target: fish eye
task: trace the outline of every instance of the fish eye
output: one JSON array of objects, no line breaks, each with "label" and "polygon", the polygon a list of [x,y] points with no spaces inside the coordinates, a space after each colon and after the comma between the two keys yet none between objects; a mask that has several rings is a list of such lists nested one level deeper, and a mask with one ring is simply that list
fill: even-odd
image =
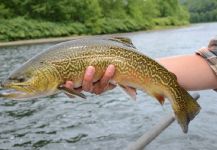
[{"label": "fish eye", "polygon": [[11,77],[7,78],[10,80],[15,80]]},{"label": "fish eye", "polygon": [[24,82],[25,80],[25,78],[23,77],[19,77],[17,80],[20,82]]}]

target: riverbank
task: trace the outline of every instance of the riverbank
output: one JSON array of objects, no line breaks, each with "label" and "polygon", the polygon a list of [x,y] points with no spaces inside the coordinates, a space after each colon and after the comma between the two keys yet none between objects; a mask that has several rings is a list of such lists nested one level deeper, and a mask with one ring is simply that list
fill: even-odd
[{"label": "riverbank", "polygon": [[45,38],[68,37],[72,36],[89,35],[101,35],[105,34],[124,33],[154,29],[155,27],[160,26],[164,27],[171,26],[178,26],[185,25],[189,23],[187,20],[178,18],[180,17],[172,16],[170,17],[154,18],[150,20],[142,21],[138,21],[134,19],[130,18],[118,19],[108,19],[110,18],[100,20],[97,24],[95,23],[88,23],[88,24],[76,22],[69,21],[65,22],[55,22],[43,20],[28,19],[21,17],[14,18],[10,19],[0,19],[1,24],[0,25],[0,41],[5,42],[21,40],[27,40]]},{"label": "riverbank", "polygon": [[28,40],[21,40],[17,41],[5,42],[0,42],[0,48],[5,47],[15,46],[30,45],[40,44],[53,43],[57,43],[66,41],[75,39],[83,37],[86,37],[84,36],[69,36],[71,37],[67,37],[51,38],[36,39]]},{"label": "riverbank", "polygon": [[[29,40],[21,40],[5,42],[0,42],[0,48],[8,47],[13,46],[17,46],[30,45],[41,44],[54,43],[58,43],[75,39],[80,38],[91,36],[102,36],[106,35],[111,36],[123,36],[128,33],[113,33],[115,34],[111,34],[95,35],[81,35],[65,37],[46,38],[33,39]],[[152,29],[148,30],[143,31],[145,32],[156,31],[163,30],[174,29],[186,27],[191,25],[187,24],[186,25],[178,26],[156,26]],[[129,32],[131,33],[144,32],[142,31],[136,31],[134,32]]]},{"label": "riverbank", "polygon": [[[189,23],[189,16],[188,12],[177,0],[173,1],[165,1],[161,0],[157,1],[149,0],[138,0],[134,1],[130,0],[107,1],[103,0],[104,1],[94,0],[95,1],[87,0],[73,1],[67,0],[59,2],[45,1],[47,2],[38,2],[26,1],[24,4],[22,0],[18,0],[15,2],[9,3],[5,1],[0,4],[0,41],[5,42],[21,40],[28,40],[44,38],[48,38],[65,37],[85,35],[99,35],[119,33],[124,33],[147,30],[153,29],[156,26],[177,26],[184,25]],[[18,4],[20,4],[18,8]]]}]

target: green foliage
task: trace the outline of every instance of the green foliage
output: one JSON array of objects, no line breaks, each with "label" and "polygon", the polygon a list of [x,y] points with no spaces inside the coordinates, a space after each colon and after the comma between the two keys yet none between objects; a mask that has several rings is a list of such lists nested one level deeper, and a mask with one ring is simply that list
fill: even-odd
[{"label": "green foliage", "polygon": [[197,22],[206,22],[217,21],[217,1],[215,0],[190,0],[186,1],[183,1],[183,3],[188,9],[190,13],[190,21],[194,23]]},{"label": "green foliage", "polygon": [[15,40],[28,39],[32,39],[44,37],[56,37],[73,35],[77,35],[81,34],[85,32],[86,28],[83,24],[79,23],[55,23],[46,21],[30,20],[25,19],[20,17],[8,20],[1,20],[0,29],[1,27],[0,34],[0,40],[11,41]]},{"label": "green foliage", "polygon": [[0,18],[7,18],[12,15],[11,14],[11,13],[9,9],[5,7],[5,5],[0,3]]},{"label": "green foliage", "polygon": [[188,13],[178,2],[178,0],[63,0],[59,1],[51,0],[39,0],[35,1],[31,0],[0,0],[0,40],[8,41],[22,39],[29,39],[47,37],[54,37],[87,34],[102,34],[109,33],[126,32],[151,29],[155,26],[161,26],[182,25],[188,23]]}]

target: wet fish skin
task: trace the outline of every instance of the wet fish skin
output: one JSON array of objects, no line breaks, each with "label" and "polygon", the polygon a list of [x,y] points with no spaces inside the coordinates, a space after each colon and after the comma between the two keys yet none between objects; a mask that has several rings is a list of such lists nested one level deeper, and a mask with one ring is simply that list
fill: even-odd
[{"label": "wet fish skin", "polygon": [[26,99],[42,97],[55,94],[61,92],[58,87],[64,84],[68,80],[73,81],[75,88],[81,86],[83,77],[87,66],[94,66],[96,69],[94,80],[95,82],[101,78],[109,64],[114,64],[116,69],[115,74],[112,80],[124,87],[131,87],[142,90],[153,96],[162,104],[164,103],[164,97],[168,98],[171,104],[178,122],[182,128],[183,132],[187,134],[189,122],[200,112],[200,107],[196,101],[189,95],[187,91],[180,86],[177,81],[176,76],[152,59],[138,51],[129,39],[120,37],[114,37],[94,38],[90,38],[78,39],[58,44],[48,49],[44,52],[34,57],[25,63],[11,74],[2,84],[2,88],[15,89],[19,92],[0,96],[7,97],[14,99]]}]

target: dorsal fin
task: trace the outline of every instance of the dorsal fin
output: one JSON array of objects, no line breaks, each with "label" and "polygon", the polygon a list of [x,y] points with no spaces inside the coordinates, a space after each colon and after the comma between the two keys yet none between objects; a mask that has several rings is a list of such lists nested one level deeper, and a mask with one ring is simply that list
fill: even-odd
[{"label": "dorsal fin", "polygon": [[124,37],[112,37],[111,40],[114,40],[122,43],[130,47],[136,48],[135,47],[130,38]]}]

